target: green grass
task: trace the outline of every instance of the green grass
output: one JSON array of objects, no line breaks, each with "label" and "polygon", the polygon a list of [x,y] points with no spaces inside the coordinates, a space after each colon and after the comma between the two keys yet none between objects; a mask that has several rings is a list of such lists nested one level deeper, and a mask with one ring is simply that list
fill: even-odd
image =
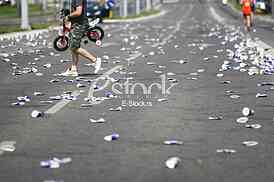
[{"label": "green grass", "polygon": [[[152,9],[154,10],[147,11],[143,11],[138,15],[134,15],[122,18],[116,15],[114,15],[112,19],[124,19],[137,18],[152,15],[157,14],[161,11],[157,9]],[[22,31],[20,28],[20,26],[9,26],[5,27],[0,27],[0,34],[5,33],[15,32]],[[31,25],[31,29],[35,30],[36,29],[45,29],[53,25],[57,25],[57,23],[55,22],[47,22],[49,23],[37,24],[33,24]],[[3,12],[0,6],[0,17],[1,19],[1,15],[7,16],[8,13],[9,14],[16,13],[16,9],[14,7],[14,11],[11,11],[11,8],[4,9],[6,10],[4,11]],[[39,12],[41,11],[38,6],[31,6],[30,10],[34,12]],[[2,13],[4,12],[7,13],[7,14]],[[14,16],[15,18],[17,17],[15,16]]]},{"label": "green grass", "polygon": [[236,0],[228,0],[228,4],[229,2],[232,6],[233,5],[234,8],[240,11],[242,9],[240,4],[236,2],[234,1]]},{"label": "green grass", "polygon": [[[0,27],[0,34],[5,33],[17,32],[22,31],[20,27],[21,26],[10,26],[6,27]],[[31,27],[32,30],[41,29],[46,29],[53,25],[57,25],[57,23],[55,22],[47,22],[49,23],[39,24],[32,24]]]},{"label": "green grass", "polygon": [[[0,6],[0,18],[18,18],[18,16],[16,10],[16,6]],[[52,14],[52,9],[50,9],[46,12],[43,12],[41,8],[41,5],[31,5],[33,4],[29,5],[29,14],[30,16],[45,15]]]}]

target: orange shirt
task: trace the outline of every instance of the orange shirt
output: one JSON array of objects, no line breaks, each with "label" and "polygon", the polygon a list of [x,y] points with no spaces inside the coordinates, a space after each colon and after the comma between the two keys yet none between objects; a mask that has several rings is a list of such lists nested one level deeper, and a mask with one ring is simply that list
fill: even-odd
[{"label": "orange shirt", "polygon": [[243,4],[242,9],[243,14],[250,14],[252,12],[251,3],[252,3],[251,0],[243,0]]}]

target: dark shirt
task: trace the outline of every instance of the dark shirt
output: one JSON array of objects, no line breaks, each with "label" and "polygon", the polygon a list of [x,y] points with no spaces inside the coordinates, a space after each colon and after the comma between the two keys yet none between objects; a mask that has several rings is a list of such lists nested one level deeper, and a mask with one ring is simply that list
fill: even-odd
[{"label": "dark shirt", "polygon": [[74,23],[85,23],[83,22],[87,21],[87,15],[86,17],[87,8],[87,4],[86,0],[72,0],[71,9],[72,7],[72,12],[74,12],[75,11],[77,7],[82,5],[82,14],[80,16],[71,18],[71,22]]}]

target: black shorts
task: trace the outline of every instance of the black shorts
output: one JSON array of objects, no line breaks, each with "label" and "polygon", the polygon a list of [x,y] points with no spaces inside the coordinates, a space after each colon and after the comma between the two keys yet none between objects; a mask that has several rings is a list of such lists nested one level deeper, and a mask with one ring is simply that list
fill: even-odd
[{"label": "black shorts", "polygon": [[247,14],[243,13],[243,17],[246,18],[247,16],[251,16],[251,13]]}]

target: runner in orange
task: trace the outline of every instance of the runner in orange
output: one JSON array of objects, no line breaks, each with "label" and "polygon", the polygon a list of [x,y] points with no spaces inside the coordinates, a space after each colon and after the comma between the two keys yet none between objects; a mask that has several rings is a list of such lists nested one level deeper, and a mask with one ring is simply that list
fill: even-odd
[{"label": "runner in orange", "polygon": [[244,23],[246,31],[250,32],[251,22],[252,5],[252,2],[253,4],[252,0],[241,0],[242,7],[242,11],[244,20]]}]

